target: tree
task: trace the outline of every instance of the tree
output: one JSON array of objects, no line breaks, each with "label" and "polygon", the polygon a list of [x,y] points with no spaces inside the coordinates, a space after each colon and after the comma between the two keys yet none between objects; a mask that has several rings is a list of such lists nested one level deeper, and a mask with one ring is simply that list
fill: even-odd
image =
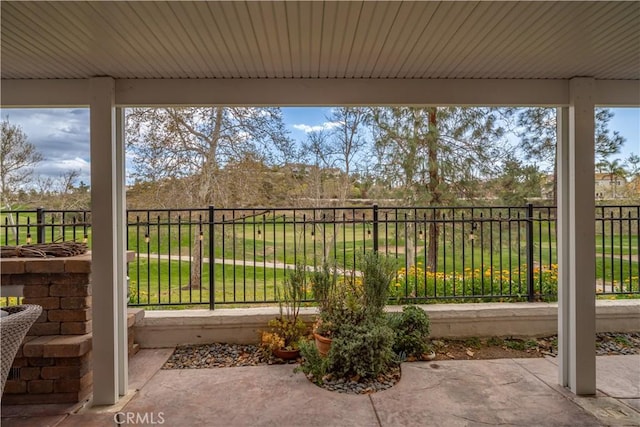
[{"label": "tree", "polygon": [[307,136],[307,140],[304,145],[304,151],[307,153],[306,160],[312,164],[307,177],[308,184],[306,194],[300,194],[306,198],[310,198],[315,201],[314,206],[318,207],[322,199],[326,198],[325,187],[325,170],[326,166],[331,164],[331,160],[324,154],[324,148],[327,144],[329,136],[325,130],[321,129],[316,131],[310,132]]},{"label": "tree", "polygon": [[36,196],[39,200],[34,200],[38,205],[60,210],[78,210],[89,209],[90,205],[90,198],[89,187],[81,181],[76,187],[76,182],[80,175],[80,170],[69,170],[55,177],[37,177],[36,182],[37,192]]},{"label": "tree", "polygon": [[[541,108],[537,107],[521,109],[518,113],[517,123],[519,128],[517,133],[521,140],[521,149],[526,160],[532,160],[548,165],[548,170],[552,170],[553,176],[553,200],[555,204],[557,197],[557,145],[556,108]],[[606,161],[608,157],[619,152],[625,141],[618,131],[610,132],[609,123],[614,114],[610,109],[597,108],[595,112],[595,160],[596,164]]]},{"label": "tree", "polygon": [[360,157],[364,149],[370,143],[365,135],[368,109],[357,107],[339,107],[333,109],[327,119],[333,126],[328,130],[322,130],[310,133],[304,147],[311,159],[317,166],[329,169],[338,168],[341,172],[338,199],[344,201],[349,194],[353,184],[353,174],[357,170]]},{"label": "tree", "polygon": [[[399,197],[408,205],[423,204],[435,207],[454,203],[460,198],[470,199],[476,196],[476,185],[481,178],[485,178],[493,173],[505,151],[504,130],[499,124],[501,114],[499,110],[487,108],[435,107],[418,108],[414,107],[394,107],[390,108],[373,108],[372,113],[379,174],[389,186],[395,188]],[[435,272],[440,230],[436,221],[429,223],[427,265]],[[412,253],[407,255],[408,262],[412,264],[415,251],[415,241],[406,243]],[[431,209],[431,221],[439,217],[438,209]],[[415,233],[408,232],[409,237]]]},{"label": "tree", "polygon": [[640,156],[634,153],[631,153],[625,162],[627,175],[630,178],[629,183],[627,186],[627,198],[632,199],[636,199],[640,198]]},{"label": "tree", "polygon": [[627,172],[629,176],[634,177],[640,174],[640,156],[632,152],[626,160],[627,165],[628,169]]},{"label": "tree", "polygon": [[174,197],[169,203],[186,203],[204,205],[211,203],[228,206],[227,200],[230,194],[221,183],[224,167],[249,157],[267,165],[279,153],[288,153],[291,142],[284,127],[281,111],[277,108],[219,107],[200,107],[196,108],[135,108],[127,114],[127,149],[133,163],[132,177],[139,181],[157,181],[165,179],[189,178],[186,186],[181,188],[182,200],[176,201]]},{"label": "tree", "polygon": [[610,189],[612,190],[612,196],[614,199],[618,197],[618,188],[621,182],[626,176],[627,172],[619,159],[615,159],[611,161],[604,160],[601,164],[603,165],[603,169],[608,176]]},{"label": "tree", "polygon": [[[158,199],[150,201],[155,204],[170,207],[222,205],[227,207],[244,204],[231,189],[230,182],[252,183],[247,177],[252,171],[235,166],[240,162],[249,167],[266,164],[279,153],[284,157],[288,156],[291,145],[279,108],[224,107],[216,106],[191,108],[134,108],[129,111],[126,119],[127,149],[134,166],[132,176],[140,182],[161,181],[165,187],[156,191]],[[194,252],[190,284],[192,288],[200,288],[202,243]],[[194,241],[199,243],[199,227],[194,227]]]},{"label": "tree", "polygon": [[494,192],[498,196],[502,203],[508,206],[522,206],[532,197],[541,197],[541,175],[536,165],[527,165],[513,155],[508,155],[503,162],[503,171],[500,177],[494,180]]},{"label": "tree", "polygon": [[[324,191],[322,169],[331,170],[336,168],[340,171],[336,197],[340,206],[343,206],[353,187],[353,176],[357,169],[360,157],[364,149],[370,143],[365,134],[368,112],[367,108],[357,107],[339,107],[333,109],[327,119],[333,126],[330,130],[313,132],[309,136],[304,148],[313,159],[317,172],[313,177],[315,181],[313,187],[315,195]],[[339,223],[332,236],[331,241],[325,248],[325,258],[327,257],[340,228]],[[342,210],[334,213],[339,217],[343,215]]]},{"label": "tree", "polygon": [[13,194],[22,186],[29,182],[33,173],[33,169],[37,164],[43,160],[43,156],[39,153],[34,145],[28,142],[27,136],[19,125],[12,125],[7,118],[2,121],[1,128],[0,167],[0,191],[4,203],[8,205],[11,203]]}]

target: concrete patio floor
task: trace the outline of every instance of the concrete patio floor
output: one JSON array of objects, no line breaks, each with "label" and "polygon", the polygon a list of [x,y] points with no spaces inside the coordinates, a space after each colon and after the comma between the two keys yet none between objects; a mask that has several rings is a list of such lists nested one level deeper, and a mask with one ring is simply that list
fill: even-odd
[{"label": "concrete patio floor", "polygon": [[123,425],[206,426],[461,426],[486,425],[541,426],[590,426],[611,425],[640,426],[640,356],[605,356],[597,358],[597,374],[598,394],[593,397],[576,397],[557,385],[557,367],[554,359],[515,359],[419,362],[402,364],[402,380],[389,390],[369,395],[349,395],[326,391],[312,384],[301,373],[293,374],[294,365],[260,366],[252,367],[184,370],[159,370],[171,353],[172,349],[140,350],[130,362],[130,393],[115,407],[89,408],[78,405],[2,406],[2,426],[11,427],[31,426],[71,427],[114,426],[116,414]]}]

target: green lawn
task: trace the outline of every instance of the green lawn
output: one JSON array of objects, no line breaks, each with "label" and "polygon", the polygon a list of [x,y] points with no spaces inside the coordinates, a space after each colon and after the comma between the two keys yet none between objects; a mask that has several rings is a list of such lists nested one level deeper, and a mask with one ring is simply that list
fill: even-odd
[{"label": "green lawn", "polygon": [[614,281],[613,283],[633,285],[634,289],[640,291],[640,265],[637,261],[630,262],[627,260],[614,259],[613,262],[608,258],[596,258],[596,277],[605,281],[605,283],[610,283]]},{"label": "green lawn", "polygon": [[[139,259],[129,264],[128,274],[130,279],[130,301],[131,305],[197,303],[209,303],[211,284],[209,277],[209,267],[208,263],[203,264],[200,287],[190,287],[190,263],[185,261],[181,262],[175,261]],[[214,269],[214,278],[212,282],[216,290],[215,301],[219,303],[238,303],[268,301],[274,301],[274,287],[282,285],[285,273],[283,269],[276,269],[259,267],[224,265],[217,264]]]},{"label": "green lawn", "polygon": [[[199,223],[196,216],[170,218],[166,216],[128,227],[128,249],[146,256],[140,257],[130,265],[129,275],[133,285],[140,284],[140,292],[133,296],[137,304],[209,303],[209,280],[208,263],[204,264],[201,288],[189,288],[189,259],[199,250],[204,258],[209,258],[209,233],[213,239],[213,254],[217,261],[215,267],[216,301],[238,303],[273,300],[273,287],[281,285],[284,274],[282,267],[275,268],[274,264],[292,265],[299,261],[311,266],[319,266],[326,252],[330,258],[335,258],[339,267],[349,270],[357,269],[358,255],[375,247],[371,222],[347,222],[343,224],[304,222],[296,218],[297,223],[283,222],[283,217],[259,216],[216,225],[212,228],[205,222]],[[526,244],[526,224],[521,220],[505,222],[458,222],[440,226],[439,247],[435,272],[451,276],[462,275],[464,280],[478,281],[481,290],[497,286],[501,289],[519,287],[526,276],[527,249]],[[596,223],[596,255],[596,278],[605,282],[631,283],[635,290],[638,285],[638,260],[630,257],[640,254],[637,225],[626,220],[616,222]],[[378,231],[378,246],[380,251],[396,259],[398,269],[427,265],[428,239],[428,223],[419,221],[408,225],[381,222]],[[554,223],[544,220],[533,220],[533,270],[550,271],[557,260]],[[83,240],[83,227],[69,227],[47,227],[47,239]],[[20,242],[25,244],[28,230],[35,241],[35,226],[19,228]],[[5,227],[1,237],[2,244],[13,242],[12,229]],[[35,212],[20,215],[20,225],[35,222]],[[407,260],[408,245],[413,245],[413,260]],[[235,261],[236,265],[223,265],[221,260]],[[161,257],[157,254],[171,256],[173,261]],[[90,245],[91,233],[88,228],[87,234]],[[1,220],[5,223],[6,215],[2,213]]]}]

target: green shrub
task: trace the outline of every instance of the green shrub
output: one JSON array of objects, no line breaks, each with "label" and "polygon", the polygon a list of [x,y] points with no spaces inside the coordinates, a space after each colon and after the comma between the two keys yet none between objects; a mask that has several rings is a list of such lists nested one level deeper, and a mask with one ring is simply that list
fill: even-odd
[{"label": "green shrub", "polygon": [[487,340],[487,344],[490,346],[502,346],[504,345],[504,341],[502,338],[498,337],[491,337]]},{"label": "green shrub", "polygon": [[477,337],[471,337],[466,339],[463,342],[466,347],[468,347],[477,349],[481,348],[482,344],[481,340]]},{"label": "green shrub", "polygon": [[314,382],[318,384],[322,383],[328,367],[329,359],[321,356],[313,340],[299,340],[299,347],[300,353],[304,360],[294,371],[297,372],[301,371],[307,376],[311,375]]},{"label": "green shrub", "polygon": [[428,338],[430,331],[430,325],[428,315],[419,306],[405,306],[402,313],[390,313],[388,322],[394,333],[393,351],[400,356],[419,356],[429,350]]},{"label": "green shrub", "polygon": [[306,268],[302,262],[296,264],[295,269],[288,271],[288,275],[285,277],[282,290],[275,288],[275,295],[279,305],[279,316],[273,319],[268,322],[269,330],[262,332],[261,339],[261,344],[264,350],[271,353],[274,349],[283,348],[291,350],[298,348],[298,341],[307,334],[308,327],[299,316],[300,309],[304,295],[304,291],[306,287]]},{"label": "green shrub", "polygon": [[394,337],[393,332],[382,318],[372,318],[357,324],[343,324],[339,333],[333,339],[328,357],[329,361],[329,372],[339,377],[347,377],[358,376],[362,378],[368,378],[375,377],[384,371],[392,361],[394,357],[392,349]]},{"label": "green shrub", "polygon": [[339,378],[349,378],[353,377],[366,378],[376,377],[390,366],[394,360],[393,346],[394,334],[387,324],[383,309],[387,301],[389,285],[395,273],[394,260],[370,251],[360,257],[362,275],[350,274],[338,279],[335,273],[335,269],[325,265],[311,275],[314,296],[319,299],[319,315],[314,328],[316,333],[332,339],[331,349],[326,358],[322,359],[316,349],[312,349],[306,344],[301,345],[301,353],[304,359],[300,368],[304,373],[311,374],[318,383],[326,373]]},{"label": "green shrub", "polygon": [[332,265],[325,261],[319,269],[317,268],[311,273],[310,278],[311,287],[313,298],[318,302],[320,312],[330,310],[332,302],[335,297],[338,278],[336,271],[335,261]]},{"label": "green shrub", "polygon": [[363,302],[365,309],[370,316],[381,316],[388,299],[390,283],[395,276],[395,271],[396,267],[395,262],[392,258],[373,252],[367,252],[362,255],[361,261],[361,265],[363,284]]},{"label": "green shrub", "polygon": [[511,338],[512,339],[504,339],[504,345],[511,349],[522,351],[533,348],[537,347],[537,340],[528,340],[524,341],[519,339],[515,339]]}]

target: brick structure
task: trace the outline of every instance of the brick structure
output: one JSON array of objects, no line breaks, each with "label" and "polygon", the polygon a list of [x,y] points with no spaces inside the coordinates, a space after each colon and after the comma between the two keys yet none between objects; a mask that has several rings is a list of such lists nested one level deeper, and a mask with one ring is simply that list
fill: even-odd
[{"label": "brick structure", "polygon": [[79,402],[91,394],[93,379],[91,351],[92,347],[92,306],[90,277],[91,265],[91,256],[87,254],[75,257],[46,259],[20,258],[0,259],[1,286],[22,287],[23,303],[41,305],[43,313],[30,330],[14,361],[12,372],[6,384],[2,400],[2,404],[30,404]]}]

